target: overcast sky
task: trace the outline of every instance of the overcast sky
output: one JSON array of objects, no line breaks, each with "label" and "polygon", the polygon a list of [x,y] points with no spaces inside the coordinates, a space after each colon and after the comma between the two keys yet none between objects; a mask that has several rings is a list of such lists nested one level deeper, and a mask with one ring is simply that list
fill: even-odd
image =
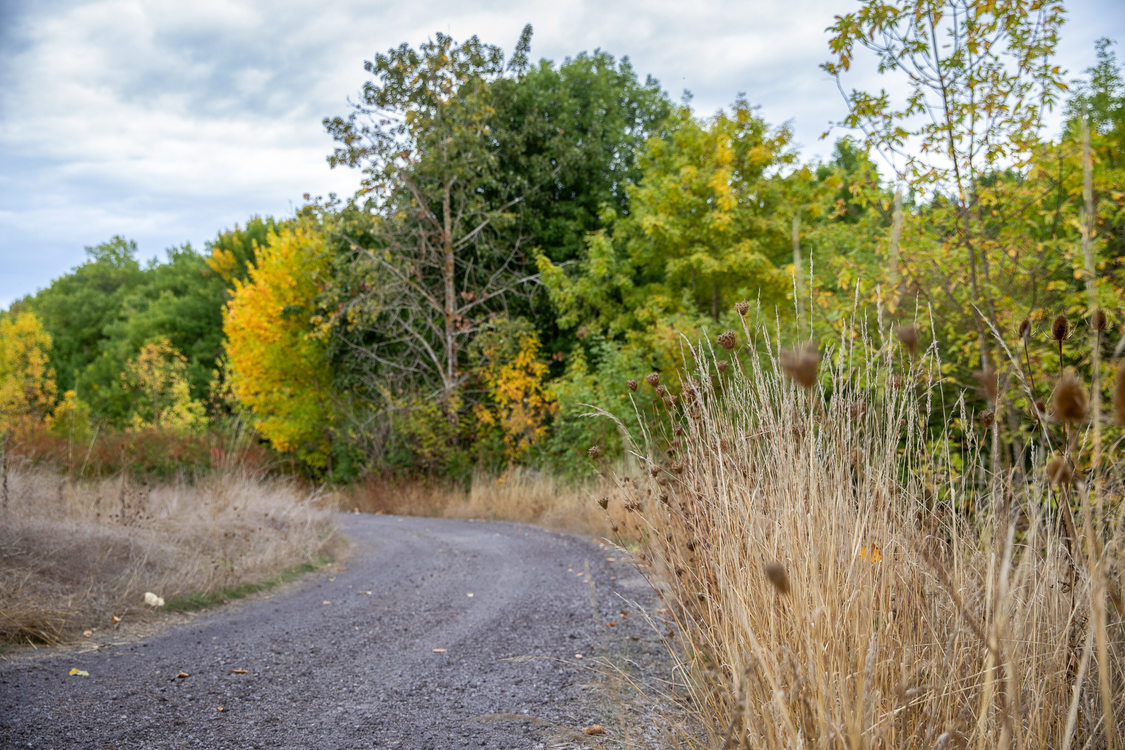
[{"label": "overcast sky", "polygon": [[[328,169],[325,157],[333,145],[320,124],[323,117],[347,112],[346,101],[364,82],[363,60],[404,42],[416,45],[440,30],[460,41],[473,34],[510,52],[524,24],[533,24],[532,57],[556,60],[598,48],[630,59],[639,75],[653,74],[677,102],[687,88],[698,113],[707,115],[744,92],[770,124],[790,121],[805,158],[826,157],[832,145],[818,136],[845,113],[834,82],[817,67],[827,58],[826,29],[835,14],[855,9],[856,0],[623,0],[521,0],[412,2],[373,0],[0,0],[0,308],[42,287],[85,259],[84,249],[118,234],[137,241],[142,258],[163,257],[166,248],[189,242],[199,250],[220,231],[257,215],[289,216],[305,193],[350,195],[358,184],[354,172]],[[1096,38],[1125,39],[1125,3],[1120,0],[1072,0],[1058,60],[1075,77],[1093,63]]]}]

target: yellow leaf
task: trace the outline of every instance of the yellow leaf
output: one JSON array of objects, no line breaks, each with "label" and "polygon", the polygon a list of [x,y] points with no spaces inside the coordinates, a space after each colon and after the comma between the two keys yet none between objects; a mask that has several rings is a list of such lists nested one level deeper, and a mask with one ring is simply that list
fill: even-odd
[{"label": "yellow leaf", "polygon": [[69,676],[79,676],[88,677],[90,672],[76,668],[72,668],[69,672]]}]

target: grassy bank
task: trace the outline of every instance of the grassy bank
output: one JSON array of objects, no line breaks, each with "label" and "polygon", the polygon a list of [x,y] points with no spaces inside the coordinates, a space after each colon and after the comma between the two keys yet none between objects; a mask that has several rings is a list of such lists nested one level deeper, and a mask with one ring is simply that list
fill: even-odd
[{"label": "grassy bank", "polygon": [[231,472],[210,476],[193,483],[147,484],[123,476],[82,482],[44,469],[13,466],[8,471],[8,501],[0,527],[0,643],[59,642],[91,627],[110,628],[118,621],[143,616],[145,592],[152,592],[168,602],[206,603],[246,592],[330,553],[335,542],[330,512],[320,500],[290,481],[256,479]]},{"label": "grassy bank", "polygon": [[[500,476],[476,474],[468,488],[452,482],[426,482],[415,480],[388,478],[370,478],[339,493],[339,509],[349,511],[508,521],[532,524],[558,531],[604,538],[618,538],[626,530],[628,515],[623,508],[623,490],[608,479],[597,479],[580,482],[567,481],[543,472],[516,466]],[[612,511],[608,515],[596,501],[603,497]]]},{"label": "grassy bank", "polygon": [[[1120,747],[1125,725],[1125,622],[1123,615],[1123,473],[1120,433],[1102,413],[1064,425],[1063,404],[1053,404],[1038,437],[1015,460],[1003,460],[996,421],[978,433],[967,402],[956,403],[957,423],[934,435],[929,406],[941,397],[931,376],[939,367],[932,354],[913,358],[891,341],[880,351],[852,352],[846,342],[820,362],[800,351],[759,358],[745,353],[726,374],[718,374],[710,354],[692,363],[667,432],[656,427],[646,435],[647,473],[625,500],[636,509],[631,525],[658,573],[683,635],[680,652],[695,708],[711,747],[951,748],[956,747]],[[1100,452],[1090,448],[1097,435],[1104,443]],[[990,405],[1003,410],[1003,392]]]}]

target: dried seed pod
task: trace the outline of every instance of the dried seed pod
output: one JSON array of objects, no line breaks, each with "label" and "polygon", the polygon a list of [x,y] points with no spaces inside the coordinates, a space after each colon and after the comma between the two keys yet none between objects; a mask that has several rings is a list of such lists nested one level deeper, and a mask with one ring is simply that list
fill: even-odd
[{"label": "dried seed pod", "polygon": [[1085,420],[1087,414],[1088,398],[1085,390],[1071,371],[1067,370],[1060,378],[1052,394],[1052,406],[1054,418],[1059,421],[1075,423]]},{"label": "dried seed pod", "polygon": [[746,301],[740,301],[735,303],[734,308],[737,313],[742,317],[746,316],[750,308],[750,303]]},{"label": "dried seed pod", "polygon": [[819,356],[814,346],[810,343],[808,346],[781,351],[780,363],[783,370],[786,374],[801,386],[807,389],[812,388],[816,381],[816,373],[819,362]]},{"label": "dried seed pod", "polygon": [[977,418],[981,425],[986,428],[990,427],[994,421],[994,412],[991,410],[985,410],[979,414]]},{"label": "dried seed pod", "polygon": [[1100,333],[1105,331],[1108,325],[1108,318],[1104,310],[1097,308],[1093,312],[1090,318],[1090,324],[1092,329],[1096,332]]},{"label": "dried seed pod", "polygon": [[656,372],[652,372],[645,377],[646,382],[651,386],[655,387],[659,385],[660,381],[660,374]]},{"label": "dried seed pod", "polygon": [[737,344],[737,337],[733,331],[728,330],[717,337],[716,342],[723,348],[728,351],[733,350]]},{"label": "dried seed pod", "polygon": [[768,580],[779,594],[788,594],[790,590],[789,581],[785,567],[777,562],[772,562],[763,566],[763,570]]},{"label": "dried seed pod", "polygon": [[919,330],[917,325],[913,324],[900,326],[897,330],[897,336],[904,347],[911,356],[914,356],[917,352],[919,340]]},{"label": "dried seed pod", "polygon": [[1070,484],[1073,479],[1073,472],[1068,460],[1061,456],[1054,456],[1048,462],[1046,468],[1047,479],[1053,484],[1059,485]]},{"label": "dried seed pod", "polygon": [[986,399],[989,403],[995,403],[998,393],[998,372],[994,369],[989,367],[979,371],[974,371],[973,375],[979,384]]},{"label": "dried seed pod", "polygon": [[1069,336],[1070,329],[1068,320],[1064,314],[1060,314],[1054,320],[1051,327],[1051,336],[1053,340],[1060,343],[1066,340]]},{"label": "dried seed pod", "polygon": [[1031,329],[1031,323],[1029,319],[1025,317],[1019,324],[1018,333],[1019,337],[1025,340],[1030,337]]},{"label": "dried seed pod", "polygon": [[629,379],[626,384],[630,391],[636,392],[638,388],[638,384],[637,380],[633,379]]},{"label": "dried seed pod", "polygon": [[609,497],[600,497],[597,502],[603,510],[607,508],[609,501]]},{"label": "dried seed pod", "polygon": [[601,450],[599,446],[595,445],[590,447],[587,451],[588,456],[592,459],[597,460],[601,455]]},{"label": "dried seed pod", "polygon": [[716,363],[716,367],[719,373],[721,374],[726,372],[730,364],[726,361],[719,361]]}]

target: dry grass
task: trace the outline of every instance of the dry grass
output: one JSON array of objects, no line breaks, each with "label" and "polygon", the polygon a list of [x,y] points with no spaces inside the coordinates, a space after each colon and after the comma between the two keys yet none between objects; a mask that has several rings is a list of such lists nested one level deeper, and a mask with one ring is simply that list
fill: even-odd
[{"label": "dry grass", "polygon": [[[475,475],[468,490],[456,484],[389,478],[371,478],[339,494],[340,510],[393,514],[508,521],[532,524],[558,531],[598,537],[618,537],[624,530],[626,514],[622,509],[623,490],[610,480],[596,480],[580,484],[570,483],[539,471],[516,467],[498,477],[481,474]],[[606,504],[619,509],[609,516],[597,503],[598,498],[617,498],[617,502]]]},{"label": "dry grass", "polygon": [[144,592],[153,591],[168,601],[217,591],[260,580],[326,553],[335,541],[330,512],[292,482],[260,480],[230,473],[187,484],[152,487],[123,478],[78,482],[44,470],[13,467],[8,476],[10,500],[0,526],[0,643],[36,641],[55,642],[82,628],[111,625],[113,617],[126,618],[142,611]]},{"label": "dry grass", "polygon": [[[820,363],[820,375],[804,389],[783,374],[791,358],[743,356],[726,376],[715,377],[714,354],[699,357],[665,428],[651,425],[646,445],[637,448],[650,470],[626,498],[684,636],[681,652],[695,707],[714,747],[950,748],[954,747],[1117,747],[1125,730],[1125,624],[1122,617],[1122,465],[1119,444],[1104,456],[1097,499],[1090,483],[1058,487],[1047,484],[1044,451],[1033,457],[1033,473],[989,473],[990,460],[974,436],[929,435],[927,403],[938,396],[927,376],[938,369],[932,354],[897,365],[888,348],[853,357],[847,343]],[[1061,521],[1065,508],[1074,508],[1075,535]],[[962,424],[973,423],[962,402]]]}]

